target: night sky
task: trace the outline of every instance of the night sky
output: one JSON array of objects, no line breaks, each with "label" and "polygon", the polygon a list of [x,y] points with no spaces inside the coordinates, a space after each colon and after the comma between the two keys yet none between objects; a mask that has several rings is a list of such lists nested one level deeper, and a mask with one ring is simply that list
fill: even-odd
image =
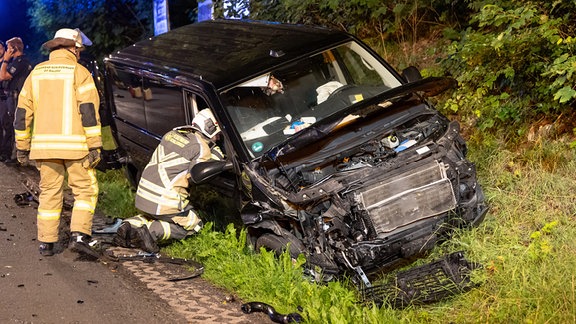
[{"label": "night sky", "polygon": [[32,33],[29,27],[29,23],[26,14],[26,0],[0,0],[0,40],[5,41],[13,37],[17,36],[22,38],[25,44],[31,37]]},{"label": "night sky", "polygon": [[27,4],[26,0],[0,0],[0,38],[4,43],[9,39],[13,37],[19,37],[23,40],[25,47],[24,52],[33,63],[37,63],[45,59],[44,55],[40,50],[41,44],[46,41],[43,36],[39,36],[29,25],[29,20],[27,16]]}]

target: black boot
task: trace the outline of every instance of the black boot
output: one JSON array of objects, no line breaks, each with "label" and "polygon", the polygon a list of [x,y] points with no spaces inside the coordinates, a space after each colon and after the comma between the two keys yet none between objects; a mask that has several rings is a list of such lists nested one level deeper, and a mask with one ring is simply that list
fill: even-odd
[{"label": "black boot", "polygon": [[39,251],[42,256],[50,256],[54,255],[54,243],[45,243],[41,242],[39,246]]},{"label": "black boot", "polygon": [[151,253],[156,253],[160,250],[156,242],[152,236],[150,232],[146,226],[142,226],[137,228],[133,228],[132,231],[135,235],[133,241],[130,243],[135,245],[145,251]]},{"label": "black boot", "polygon": [[131,223],[123,222],[116,232],[116,234],[113,239],[113,243],[118,246],[126,248],[130,248],[130,242],[131,232],[132,226],[129,224]]},{"label": "black boot", "polygon": [[70,246],[71,250],[77,253],[87,255],[97,259],[101,256],[99,252],[95,249],[94,245],[97,241],[92,241],[90,235],[85,234],[80,232],[72,232],[71,235]]},{"label": "black boot", "polygon": [[159,248],[156,242],[149,231],[146,226],[137,227],[133,227],[130,223],[124,222],[119,228],[113,240],[113,242],[115,245],[127,248],[139,248],[147,252],[151,253],[155,253],[159,252]]}]

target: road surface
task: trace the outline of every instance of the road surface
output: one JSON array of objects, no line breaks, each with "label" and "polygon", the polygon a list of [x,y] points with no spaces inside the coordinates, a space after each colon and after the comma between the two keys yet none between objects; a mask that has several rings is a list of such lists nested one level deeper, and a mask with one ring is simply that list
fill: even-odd
[{"label": "road surface", "polygon": [[[26,194],[26,188],[21,182],[37,174],[36,169],[0,164],[0,323],[236,323],[271,323],[270,319],[262,313],[243,314],[240,307],[242,302],[229,293],[212,285],[201,278],[171,282],[166,278],[182,276],[183,267],[167,264],[151,264],[138,261],[120,262],[110,262],[96,261],[81,257],[65,248],[62,252],[50,257],[41,257],[36,239],[36,212],[37,204],[33,201],[17,201],[17,195]],[[69,217],[69,211],[63,213],[63,224]],[[95,223],[104,221],[105,217],[97,215]],[[60,234],[66,238],[65,227]]]}]

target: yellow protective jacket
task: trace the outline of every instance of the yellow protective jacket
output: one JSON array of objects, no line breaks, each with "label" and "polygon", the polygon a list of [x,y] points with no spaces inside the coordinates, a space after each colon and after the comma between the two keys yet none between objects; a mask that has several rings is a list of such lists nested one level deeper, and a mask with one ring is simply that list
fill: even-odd
[{"label": "yellow protective jacket", "polygon": [[137,190],[135,200],[136,208],[151,215],[174,215],[191,208],[189,200],[188,188],[189,184],[189,172],[195,164],[211,160],[211,150],[207,141],[200,133],[189,128],[173,129],[165,134],[142,173]]},{"label": "yellow protective jacket", "polygon": [[20,150],[30,151],[30,159],[63,159],[74,160],[84,158],[90,148],[98,148],[102,146],[100,117],[98,112],[99,102],[99,96],[92,76],[88,70],[77,62],[76,56],[71,52],[65,49],[57,49],[50,53],[49,60],[38,64],[28,76],[20,93],[14,121],[16,148]]}]

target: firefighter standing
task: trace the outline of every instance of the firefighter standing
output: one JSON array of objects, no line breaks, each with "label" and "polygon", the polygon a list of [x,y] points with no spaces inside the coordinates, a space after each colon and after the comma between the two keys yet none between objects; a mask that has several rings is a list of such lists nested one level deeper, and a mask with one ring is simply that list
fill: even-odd
[{"label": "firefighter standing", "polygon": [[202,222],[190,204],[188,189],[191,169],[196,164],[211,160],[223,160],[223,154],[215,143],[221,131],[210,109],[202,109],[193,120],[192,125],[176,128],[165,134],[142,173],[136,193],[135,207],[144,213],[124,220],[114,239],[115,244],[124,247],[137,247],[149,252],[158,252],[159,248],[157,242],[181,239],[198,232],[202,226]]},{"label": "firefighter standing", "polygon": [[88,70],[77,62],[82,48],[92,43],[77,29],[59,29],[53,38],[41,46],[50,51],[49,60],[38,64],[28,76],[20,93],[14,123],[18,162],[26,165],[29,159],[36,160],[36,166],[40,172],[40,191],[37,217],[38,235],[41,254],[47,256],[54,254],[54,245],[58,240],[58,231],[63,201],[63,185],[66,172],[68,177],[68,184],[75,196],[70,225],[71,237],[70,247],[74,252],[95,254],[88,244],[91,238],[93,216],[97,201],[98,185],[94,168],[100,159],[100,149],[102,145],[100,120],[98,112],[99,104],[99,96],[92,76]]}]

